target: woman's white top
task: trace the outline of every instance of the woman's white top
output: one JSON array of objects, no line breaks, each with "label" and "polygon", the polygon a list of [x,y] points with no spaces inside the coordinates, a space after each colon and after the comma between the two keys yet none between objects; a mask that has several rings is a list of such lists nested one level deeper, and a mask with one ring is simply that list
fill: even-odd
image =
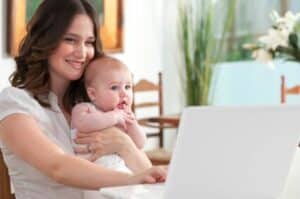
[{"label": "woman's white top", "polygon": [[[25,90],[12,87],[8,87],[3,90],[0,95],[0,120],[1,120],[10,115],[17,113],[25,114],[30,116],[36,120],[44,134],[54,143],[67,153],[70,154],[74,154],[69,133],[70,131],[70,127],[58,105],[57,98],[53,93],[49,93],[49,101],[52,109],[42,107],[30,94],[30,93]],[[0,146],[2,150],[5,161],[9,169],[9,173],[15,190],[16,199],[83,199],[83,190],[72,188],[58,183],[48,177],[18,157],[9,150],[5,144],[0,142]],[[18,133],[27,133],[21,131]]]}]

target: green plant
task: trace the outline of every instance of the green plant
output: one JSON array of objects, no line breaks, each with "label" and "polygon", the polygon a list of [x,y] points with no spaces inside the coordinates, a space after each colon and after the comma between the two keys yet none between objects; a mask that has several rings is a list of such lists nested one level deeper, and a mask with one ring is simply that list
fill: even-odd
[{"label": "green plant", "polygon": [[227,0],[227,9],[225,12],[225,20],[221,35],[216,33],[213,27],[216,8],[214,2],[210,0],[200,0],[196,1],[190,0],[179,1],[179,39],[181,47],[181,52],[184,64],[183,71],[181,74],[185,74],[181,77],[184,85],[186,104],[189,105],[207,105],[211,103],[209,98],[211,90],[211,87],[214,70],[214,65],[222,58],[224,39],[226,34],[230,28],[233,17],[234,17],[235,5],[236,0]]},{"label": "green plant", "polygon": [[254,36],[250,33],[248,34],[237,37],[234,38],[234,43],[231,49],[227,50],[225,57],[225,61],[237,61],[246,60],[250,60],[252,59],[251,52],[243,47],[245,43],[252,41],[253,41]]}]

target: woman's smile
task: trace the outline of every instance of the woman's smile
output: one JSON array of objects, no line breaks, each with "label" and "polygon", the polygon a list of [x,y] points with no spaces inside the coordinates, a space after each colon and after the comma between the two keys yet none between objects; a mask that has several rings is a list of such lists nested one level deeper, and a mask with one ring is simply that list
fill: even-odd
[{"label": "woman's smile", "polygon": [[74,60],[66,59],[68,60],[64,60],[75,69],[82,69],[85,65],[85,61]]}]

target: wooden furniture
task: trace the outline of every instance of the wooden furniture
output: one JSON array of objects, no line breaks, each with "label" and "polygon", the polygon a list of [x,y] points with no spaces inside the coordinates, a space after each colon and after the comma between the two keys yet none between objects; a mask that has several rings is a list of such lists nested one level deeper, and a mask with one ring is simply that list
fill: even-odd
[{"label": "wooden furniture", "polygon": [[[103,16],[101,26],[99,30],[100,35],[104,51],[108,53],[117,52],[121,52],[123,49],[123,18],[124,14],[123,9],[124,4],[123,0],[103,0],[101,4],[102,4],[102,11],[98,10],[96,12],[101,12]],[[26,15],[32,16],[34,13],[25,13],[29,11],[29,10],[36,11],[31,9],[26,9],[26,7],[34,7],[35,1],[27,0],[7,0],[7,31],[7,47],[8,53],[14,57],[18,54],[18,50],[19,44],[26,33]]]},{"label": "wooden furniture", "polygon": [[142,125],[154,128],[158,128],[161,126],[163,126],[165,128],[177,128],[179,125],[180,119],[179,115],[160,115],[160,116],[144,118],[139,120]]},{"label": "wooden furniture", "polygon": [[[300,95],[300,85],[296,85],[288,88],[286,86],[286,82],[285,77],[283,74],[281,77],[281,102],[282,104],[286,103],[286,96],[289,95]],[[300,143],[299,142],[298,147],[300,147]]]},{"label": "wooden furniture", "polygon": [[281,103],[286,103],[286,96],[289,95],[300,95],[300,85],[296,85],[288,88],[286,86],[286,82],[285,77],[283,74],[281,77]]},{"label": "wooden furniture", "polygon": [[13,199],[15,198],[13,194],[11,194],[11,188],[10,179],[9,177],[7,168],[4,162],[3,156],[0,148],[0,198],[3,199]]},{"label": "wooden furniture", "polygon": [[[146,151],[147,155],[153,164],[168,164],[171,158],[171,153],[163,149],[163,130],[166,128],[177,128],[179,120],[177,116],[165,116],[163,113],[163,103],[162,82],[162,73],[158,73],[158,83],[154,83],[150,81],[143,79],[133,86],[134,96],[133,111],[135,112],[139,109],[157,108],[158,114],[154,116],[142,118],[138,118],[139,125],[146,127],[156,129],[156,131],[147,133],[147,137],[157,137],[159,142],[159,148],[150,151]],[[139,93],[145,93],[149,92],[156,92],[158,96],[154,99],[147,98],[147,100],[142,102],[136,102],[136,95]]]}]

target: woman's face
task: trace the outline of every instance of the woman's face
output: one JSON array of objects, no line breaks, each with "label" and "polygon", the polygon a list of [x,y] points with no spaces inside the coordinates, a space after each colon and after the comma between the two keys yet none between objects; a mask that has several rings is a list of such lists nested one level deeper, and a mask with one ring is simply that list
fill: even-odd
[{"label": "woman's face", "polygon": [[49,67],[51,81],[53,86],[60,87],[68,85],[70,81],[79,79],[82,75],[86,65],[94,56],[95,49],[94,45],[95,41],[95,37],[93,29],[93,24],[90,18],[86,15],[82,14],[77,14],[74,18],[70,26],[67,30],[65,34],[57,47],[49,58]]}]

